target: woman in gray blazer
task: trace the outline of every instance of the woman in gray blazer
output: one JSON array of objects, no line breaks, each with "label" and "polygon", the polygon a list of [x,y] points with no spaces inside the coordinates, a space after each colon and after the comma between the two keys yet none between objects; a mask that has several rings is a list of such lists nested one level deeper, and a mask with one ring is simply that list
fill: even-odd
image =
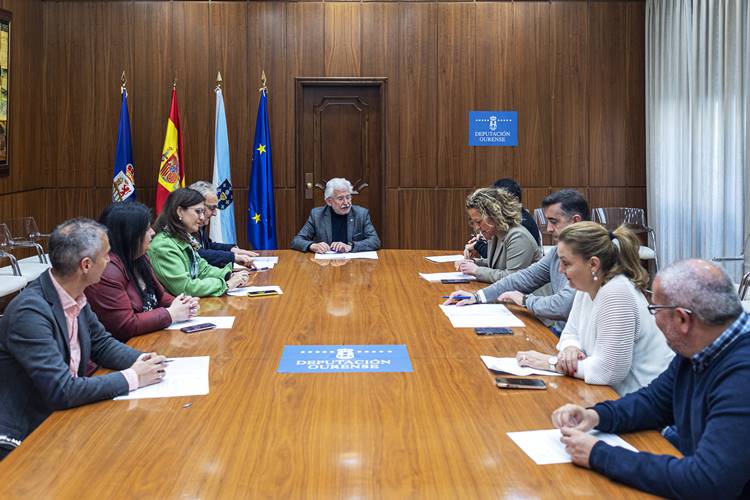
[{"label": "woman in gray blazer", "polygon": [[505,189],[489,188],[482,188],[475,191],[467,197],[466,206],[471,225],[489,242],[487,258],[467,259],[456,262],[456,269],[464,273],[476,276],[478,280],[489,283],[497,281],[517,271],[524,269],[540,259],[542,255],[541,249],[534,238],[521,224],[521,203]]}]

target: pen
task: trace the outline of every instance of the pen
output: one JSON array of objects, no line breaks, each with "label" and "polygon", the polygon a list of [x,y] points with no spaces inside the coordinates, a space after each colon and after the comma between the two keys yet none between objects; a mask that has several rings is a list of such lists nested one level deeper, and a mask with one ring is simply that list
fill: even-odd
[{"label": "pen", "polygon": [[453,297],[449,296],[443,296],[441,297],[445,299],[452,298],[456,300],[470,299],[474,297],[471,296],[457,296]]}]

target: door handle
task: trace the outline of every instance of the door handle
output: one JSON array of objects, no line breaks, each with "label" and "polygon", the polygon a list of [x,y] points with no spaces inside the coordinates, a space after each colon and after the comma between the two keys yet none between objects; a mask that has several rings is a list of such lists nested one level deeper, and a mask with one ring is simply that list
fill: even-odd
[{"label": "door handle", "polygon": [[309,200],[313,198],[313,172],[305,172],[304,175],[305,190],[304,191],[304,198]]}]

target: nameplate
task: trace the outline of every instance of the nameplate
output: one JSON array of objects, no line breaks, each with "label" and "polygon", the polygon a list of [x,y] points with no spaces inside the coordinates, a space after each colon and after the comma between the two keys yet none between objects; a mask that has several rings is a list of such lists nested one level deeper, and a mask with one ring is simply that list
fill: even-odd
[{"label": "nameplate", "polygon": [[518,139],[517,111],[469,111],[469,146],[518,146]]},{"label": "nameplate", "polygon": [[306,345],[284,346],[278,370],[279,373],[309,373],[364,372],[413,372],[406,345]]}]

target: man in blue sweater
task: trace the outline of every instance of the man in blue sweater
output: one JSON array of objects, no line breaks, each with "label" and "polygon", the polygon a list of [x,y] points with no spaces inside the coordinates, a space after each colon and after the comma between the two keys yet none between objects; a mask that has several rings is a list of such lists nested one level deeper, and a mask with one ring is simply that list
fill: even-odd
[{"label": "man in blue sweater", "polygon": [[[676,263],[660,272],[654,282],[653,304],[649,308],[670,346],[677,354],[668,368],[649,385],[616,401],[606,401],[587,409],[574,405],[566,405],[553,412],[552,421],[562,432],[562,441],[575,464],[591,468],[611,478],[656,495],[673,498],[750,498],[750,315],[744,312],[731,280],[722,269],[706,261],[688,260]],[[685,458],[641,452],[637,453],[608,445],[587,433],[591,428],[614,434],[662,428],[670,425],[677,426],[677,446]]]}]

